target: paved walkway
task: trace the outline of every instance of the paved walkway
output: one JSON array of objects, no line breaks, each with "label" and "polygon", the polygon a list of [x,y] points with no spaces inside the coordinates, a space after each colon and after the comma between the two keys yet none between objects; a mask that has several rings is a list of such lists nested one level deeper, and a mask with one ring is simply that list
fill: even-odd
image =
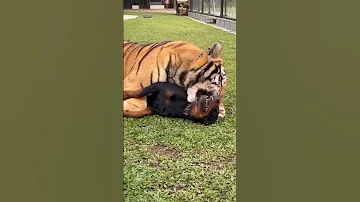
[{"label": "paved walkway", "polygon": [[[182,16],[187,18],[198,22],[204,24],[211,26],[215,28],[220,29],[222,30],[230,33],[236,35],[236,32],[214,25],[197,20],[187,16]],[[124,15],[124,20],[134,19],[138,17],[139,16],[133,15]],[[140,10],[136,10],[136,12],[142,11],[145,12],[149,12],[150,9],[138,9]],[[164,10],[172,10],[174,9],[161,9],[161,11],[159,10],[160,11],[154,10],[151,11],[155,12],[164,12]],[[132,10],[133,12],[135,11],[133,10]],[[130,8],[129,10],[131,10]],[[171,12],[173,11],[169,11]],[[176,14],[176,11],[175,12]]]},{"label": "paved walkway", "polygon": [[133,15],[124,15],[124,20],[134,19],[138,17],[139,16]]}]

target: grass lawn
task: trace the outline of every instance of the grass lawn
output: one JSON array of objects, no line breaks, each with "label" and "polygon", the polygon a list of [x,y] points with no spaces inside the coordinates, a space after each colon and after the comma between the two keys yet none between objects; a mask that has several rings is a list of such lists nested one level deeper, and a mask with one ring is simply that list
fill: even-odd
[{"label": "grass lawn", "polygon": [[150,116],[139,119],[124,118],[124,188],[125,202],[147,201],[236,201],[236,195],[236,89],[236,36],[234,35],[174,14],[151,13],[154,19],[145,19],[141,16],[147,13],[124,13],[128,15],[139,15],[136,19],[124,21],[124,39],[146,43],[167,40],[185,40],[191,42],[205,50],[217,41],[221,41],[223,45],[222,55],[227,73],[227,85],[225,101],[226,114],[225,120],[210,126],[205,126],[185,120],[165,118],[158,116]]}]

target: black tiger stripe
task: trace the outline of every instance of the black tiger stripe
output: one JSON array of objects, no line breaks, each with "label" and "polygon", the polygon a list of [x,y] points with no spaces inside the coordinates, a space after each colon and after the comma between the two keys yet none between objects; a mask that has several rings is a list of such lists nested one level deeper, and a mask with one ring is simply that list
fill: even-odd
[{"label": "black tiger stripe", "polygon": [[[125,77],[129,75],[134,67],[137,61],[136,59],[138,58],[136,56],[135,58],[129,72]],[[133,50],[128,54],[132,53],[132,51],[137,50],[135,49],[140,47],[141,49],[141,43],[140,45],[139,43],[140,46],[139,46],[135,48],[133,48]]]},{"label": "black tiger stripe", "polygon": [[197,83],[199,83],[197,82],[201,79],[199,78],[203,75],[200,73],[198,73],[196,79],[194,80],[190,80],[186,87],[187,87],[187,88],[192,86]]},{"label": "black tiger stripe", "polygon": [[182,64],[182,61],[180,56],[178,52],[177,56],[179,59],[179,63],[176,68],[174,76],[175,75],[177,75],[177,73],[180,68]]},{"label": "black tiger stripe", "polygon": [[172,58],[170,53],[169,60],[169,61],[165,70],[166,72],[167,78],[166,76],[166,81],[169,82],[169,77],[171,77],[170,72],[170,71],[172,64]]},{"label": "black tiger stripe", "polygon": [[180,53],[177,53],[177,54],[179,58],[180,63],[182,64],[182,60],[180,56]]},{"label": "black tiger stripe", "polygon": [[170,54],[169,58],[170,57],[168,65],[168,70],[170,79],[174,79],[174,75],[175,77],[174,73],[173,68],[174,70],[173,63],[173,55],[171,52]]},{"label": "black tiger stripe", "polygon": [[215,65],[217,69],[219,74],[221,73],[221,65]]},{"label": "black tiger stripe", "polygon": [[152,44],[145,44],[147,45],[142,45],[140,49],[139,49],[135,58],[137,58],[142,50]]},{"label": "black tiger stripe", "polygon": [[[125,59],[126,54],[129,58],[133,52],[138,49],[141,45],[137,44],[135,44],[130,46],[129,47],[125,52],[123,56],[124,56]],[[136,61],[136,58],[135,59]]]},{"label": "black tiger stripe", "polygon": [[173,43],[166,46],[165,48],[174,48],[179,47],[187,44],[183,42],[184,43]]},{"label": "black tiger stripe", "polygon": [[[129,48],[128,46],[128,48],[124,53],[123,57],[124,57],[124,65],[126,65],[130,62],[129,61],[128,59],[125,59],[126,55],[128,58],[130,54],[131,53],[135,50],[136,50],[137,47],[131,48],[132,47],[135,45],[135,46],[139,44],[134,43],[133,42]],[[134,63],[129,72],[125,77],[130,73],[135,63]],[[125,55],[128,51],[130,51],[129,54]]]},{"label": "black tiger stripe", "polygon": [[179,67],[176,63],[177,59],[177,55],[173,54],[174,55],[174,59],[176,67],[174,72],[175,72],[173,75],[173,77],[178,74],[177,73]]},{"label": "black tiger stripe", "polygon": [[223,78],[220,74],[219,76],[219,83],[222,87],[223,83]]},{"label": "black tiger stripe", "polygon": [[[175,59],[173,59],[174,63],[174,66],[173,67],[178,65],[176,63],[177,59],[176,61],[177,57],[176,55],[171,53],[171,57]],[[172,74],[172,76],[173,78],[176,74],[177,69],[175,67],[175,74],[173,70]]]},{"label": "black tiger stripe", "polygon": [[186,77],[188,73],[188,71],[183,71],[180,75],[179,77],[180,83],[183,87],[184,85],[184,83],[186,79]]},{"label": "black tiger stripe", "polygon": [[[216,69],[212,70],[212,71],[209,76],[208,76],[203,80],[207,80],[210,79],[211,76],[218,73],[218,71],[219,70]],[[204,72],[204,74],[205,74],[205,73]]]},{"label": "black tiger stripe", "polygon": [[[158,62],[159,58],[159,55],[162,50],[163,50],[164,46],[162,46],[160,50],[157,58],[156,58]],[[164,68],[164,60],[162,60],[162,68]]]},{"label": "black tiger stripe", "polygon": [[210,62],[204,70],[203,72],[205,73],[207,71],[212,67],[214,63],[212,62]]},{"label": "black tiger stripe", "polygon": [[[205,63],[200,66],[200,68],[206,65],[208,61],[205,62]],[[199,70],[197,69],[191,69],[193,70],[189,70],[193,72]]]},{"label": "black tiger stripe", "polygon": [[154,84],[153,83],[152,76],[153,76],[153,72],[151,72],[150,79],[150,85]]},{"label": "black tiger stripe", "polygon": [[144,88],[143,84],[141,82],[140,84],[141,88]]},{"label": "black tiger stripe", "polygon": [[162,46],[158,53],[157,58],[156,56],[156,61],[158,72],[158,82],[160,82],[160,73],[159,60],[159,56],[164,47],[165,46]]},{"label": "black tiger stripe", "polygon": [[137,75],[140,69],[141,65],[143,61],[149,53],[153,51],[155,49],[160,46],[162,46],[168,43],[170,43],[166,41],[164,42],[160,42],[162,43],[155,44],[152,46],[151,47],[144,55],[140,60],[139,63],[136,74]]},{"label": "black tiger stripe", "polygon": [[172,54],[174,57],[174,61],[176,66],[176,62],[177,60],[176,59],[177,55],[173,54]]},{"label": "black tiger stripe", "polygon": [[127,75],[124,76],[127,77],[131,72],[136,63],[135,61],[134,63],[129,71]]},{"label": "black tiger stripe", "polygon": [[195,83],[199,83],[197,82],[201,79],[200,78],[202,75],[203,74],[199,73],[196,78],[195,81],[194,83],[193,81],[193,85]]},{"label": "black tiger stripe", "polygon": [[130,49],[130,51],[134,49],[131,49],[132,47],[137,45],[137,43],[131,43],[130,45],[124,53],[123,55],[125,58],[125,56]]},{"label": "black tiger stripe", "polygon": [[[146,58],[146,57],[153,49],[156,45],[157,44],[150,44],[152,45],[147,51],[140,59],[138,65],[136,75],[137,75],[141,66],[142,61]],[[136,58],[135,56],[135,59],[139,59],[138,55]]]},{"label": "black tiger stripe", "polygon": [[158,65],[157,64],[158,76],[158,82],[160,82],[160,69]]}]

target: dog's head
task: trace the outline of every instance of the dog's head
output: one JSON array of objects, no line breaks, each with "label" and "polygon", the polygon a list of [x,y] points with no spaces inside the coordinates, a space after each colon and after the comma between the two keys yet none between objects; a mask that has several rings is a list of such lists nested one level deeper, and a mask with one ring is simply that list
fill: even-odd
[{"label": "dog's head", "polygon": [[220,101],[218,97],[214,96],[213,93],[202,89],[199,89],[197,93],[196,100],[188,105],[188,106],[185,110],[185,112],[188,116],[190,120],[192,120],[196,122],[199,122],[205,125],[209,125],[215,123],[218,117],[219,111],[219,105]]}]

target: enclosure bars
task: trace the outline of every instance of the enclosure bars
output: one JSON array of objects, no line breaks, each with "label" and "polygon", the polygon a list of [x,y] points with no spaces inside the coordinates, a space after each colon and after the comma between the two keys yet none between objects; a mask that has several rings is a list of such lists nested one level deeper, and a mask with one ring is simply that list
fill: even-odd
[{"label": "enclosure bars", "polygon": [[220,6],[221,4],[220,9],[220,17],[223,18],[224,17],[223,12],[224,4],[224,0],[221,0],[221,2]]},{"label": "enclosure bars", "polygon": [[189,0],[190,2],[190,10],[191,12],[200,13],[206,15],[229,19],[232,20],[236,20],[236,0]]}]

